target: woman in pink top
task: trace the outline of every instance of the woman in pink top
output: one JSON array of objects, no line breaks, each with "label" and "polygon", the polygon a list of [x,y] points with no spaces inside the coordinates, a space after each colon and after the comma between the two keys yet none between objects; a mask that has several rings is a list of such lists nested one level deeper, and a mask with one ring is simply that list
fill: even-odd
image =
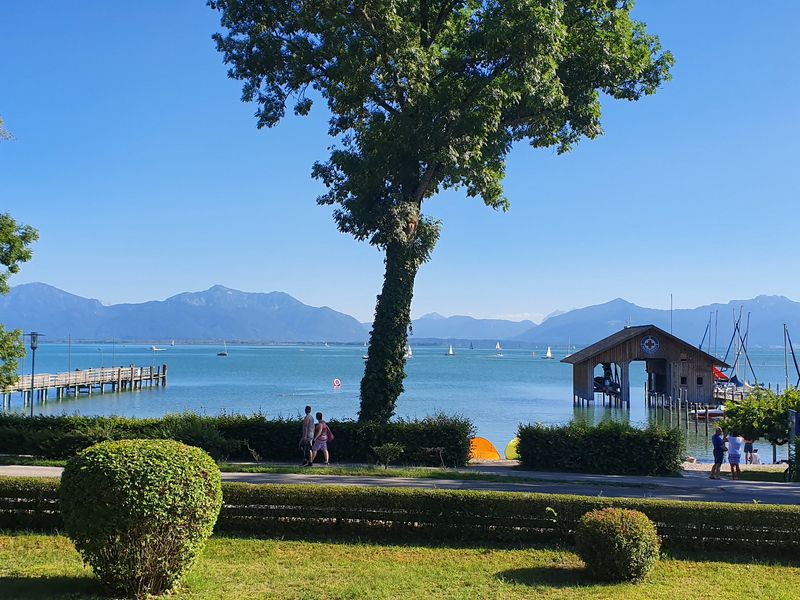
[{"label": "woman in pink top", "polygon": [[329,465],[329,452],[327,448],[327,443],[332,437],[330,430],[327,424],[323,419],[323,414],[319,411],[316,415],[317,422],[315,430],[314,440],[312,446],[311,459],[310,463],[312,465],[318,452],[322,450],[324,458],[324,465]]}]

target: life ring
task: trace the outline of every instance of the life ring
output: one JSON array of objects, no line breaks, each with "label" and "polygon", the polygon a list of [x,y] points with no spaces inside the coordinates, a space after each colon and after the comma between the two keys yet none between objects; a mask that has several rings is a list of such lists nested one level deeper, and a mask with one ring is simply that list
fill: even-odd
[{"label": "life ring", "polygon": [[341,383],[340,379],[336,378],[334,378],[333,381],[333,386],[334,388],[338,388],[341,387]]}]

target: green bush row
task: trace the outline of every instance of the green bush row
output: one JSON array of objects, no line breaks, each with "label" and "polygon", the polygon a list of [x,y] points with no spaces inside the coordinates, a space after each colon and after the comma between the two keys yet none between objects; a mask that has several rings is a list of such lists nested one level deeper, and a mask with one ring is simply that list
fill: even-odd
[{"label": "green bush row", "polygon": [[[205,416],[187,412],[158,418],[92,417],[75,415],[26,417],[12,414],[0,416],[0,453],[25,454],[50,458],[67,458],[98,442],[127,439],[171,439],[202,448],[217,460],[231,459],[277,461],[299,461],[298,445],[301,429],[301,419],[267,419],[263,414]],[[399,443],[404,447],[403,462],[408,464],[462,466],[469,460],[469,439],[475,432],[472,424],[467,418],[436,415],[419,420],[395,420],[385,425],[363,424],[353,421],[334,421],[328,422],[336,437],[329,447],[334,460],[344,462],[375,462],[375,457],[371,448],[389,442]]]},{"label": "green bush row", "polygon": [[636,428],[627,423],[604,421],[597,425],[575,422],[560,426],[530,425],[520,425],[518,432],[519,442],[518,451],[523,467],[538,470],[569,471],[611,474],[660,475],[678,473],[685,454],[685,438],[680,430],[653,426],[643,429]]},{"label": "green bush row", "polygon": [[[239,483],[223,483],[223,507],[214,530],[218,533],[240,533],[255,535],[311,537],[330,536],[351,539],[355,536],[386,541],[509,543],[572,543],[579,518],[591,510],[608,507],[638,510],[647,515],[656,525],[665,547],[691,549],[730,547],[731,542],[758,551],[797,552],[800,548],[800,506],[716,503],[515,493],[300,485],[254,485]],[[50,530],[61,528],[57,511],[57,480],[0,478],[0,528]]]}]

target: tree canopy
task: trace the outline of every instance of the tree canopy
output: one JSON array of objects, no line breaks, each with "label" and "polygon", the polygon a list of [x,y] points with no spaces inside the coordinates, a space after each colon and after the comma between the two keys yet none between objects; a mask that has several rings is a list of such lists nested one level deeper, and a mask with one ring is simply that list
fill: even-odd
[{"label": "tree canopy", "polygon": [[[0,295],[9,292],[8,280],[9,276],[19,271],[19,264],[30,260],[32,255],[29,246],[38,238],[38,234],[32,227],[20,225],[8,214],[0,214],[0,266]],[[0,390],[14,383],[17,377],[18,360],[26,354],[20,338],[21,332],[17,330],[6,331],[4,327],[0,324]]]},{"label": "tree canopy", "polygon": [[361,418],[387,419],[393,412],[396,398],[402,390],[404,354],[415,276],[421,264],[428,260],[439,235],[440,224],[422,215],[422,202],[444,189],[459,188],[497,210],[509,209],[502,187],[506,156],[516,141],[566,152],[580,139],[600,136],[601,96],[632,101],[653,92],[668,78],[673,56],[661,49],[657,38],[631,17],[629,0],[210,0],[209,5],[220,12],[225,33],[213,36],[233,78],[243,80],[243,101],[255,102],[258,127],[276,126],[290,106],[298,116],[307,114],[316,100],[322,99],[330,110],[329,133],[337,140],[327,161],[315,163],[312,172],[328,189],[317,201],[334,207],[333,215],[339,229],[386,251],[386,276],[378,301],[362,391]]}]

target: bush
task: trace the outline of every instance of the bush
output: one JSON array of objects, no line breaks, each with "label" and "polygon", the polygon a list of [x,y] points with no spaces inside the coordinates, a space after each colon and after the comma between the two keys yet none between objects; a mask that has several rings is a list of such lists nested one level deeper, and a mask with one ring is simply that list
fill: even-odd
[{"label": "bush", "polygon": [[589,512],[581,518],[575,533],[575,541],[577,552],[584,562],[591,576],[595,579],[603,581],[637,581],[643,579],[659,559],[660,541],[654,524],[646,515],[639,511],[614,508],[606,508]]},{"label": "bush", "polygon": [[[298,445],[302,419],[267,419],[263,414],[206,416],[187,412],[163,417],[142,419],[117,417],[49,416],[25,417],[18,415],[0,415],[0,453],[25,454],[49,458],[69,458],[81,450],[101,441],[128,439],[172,439],[200,447],[217,459],[253,460],[254,452],[265,461],[294,461],[299,459]],[[403,445],[405,449],[404,458],[408,464],[439,466],[442,461],[451,466],[463,466],[469,458],[469,438],[475,433],[472,424],[467,418],[437,415],[420,420],[396,420],[384,425],[363,424],[353,421],[334,421],[328,422],[337,439],[330,446],[332,458],[345,462],[373,462],[371,447],[391,442]],[[430,447],[443,448],[441,461],[438,454],[428,451]]]},{"label": "bush", "polygon": [[645,429],[638,429],[626,423],[604,421],[595,426],[576,421],[562,426],[520,425],[518,432],[519,441],[518,451],[522,465],[526,468],[540,470],[571,471],[610,474],[661,475],[679,473],[685,452],[685,439],[681,430],[652,426]]},{"label": "bush", "polygon": [[404,447],[400,444],[391,442],[379,446],[371,447],[380,464],[383,464],[386,469],[388,469],[388,465],[398,459],[404,453]]},{"label": "bush", "polygon": [[[743,504],[612,498],[526,493],[293,485],[253,485],[241,483],[223,483],[224,504],[215,529],[216,533],[278,536],[291,535],[303,538],[315,536],[337,536],[347,540],[360,536],[384,542],[398,540],[431,543],[447,541],[489,543],[572,543],[578,522],[589,511],[609,507],[640,510],[655,523],[665,547],[696,551],[735,544],[749,549],[756,555],[795,556],[800,550],[800,505]],[[49,531],[62,528],[57,499],[58,483],[57,479],[0,477],[0,528],[15,530],[31,529]]]},{"label": "bush", "polygon": [[192,564],[212,531],[221,507],[222,495],[219,468],[203,450],[168,440],[126,440],[98,444],[82,451],[67,463],[62,476],[59,503],[66,532],[95,573],[112,592],[137,597],[165,592],[173,587]]}]

